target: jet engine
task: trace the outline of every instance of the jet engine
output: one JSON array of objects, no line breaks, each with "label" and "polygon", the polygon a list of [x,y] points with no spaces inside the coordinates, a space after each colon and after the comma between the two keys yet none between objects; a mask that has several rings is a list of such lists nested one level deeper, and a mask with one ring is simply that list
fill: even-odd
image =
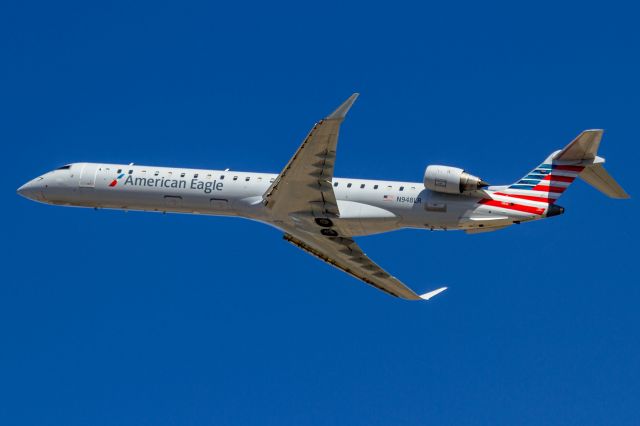
[{"label": "jet engine", "polygon": [[489,185],[488,183],[477,177],[467,173],[462,169],[454,167],[438,165],[430,165],[425,169],[424,180],[424,184],[427,189],[438,192],[453,194],[461,194],[480,189]]}]

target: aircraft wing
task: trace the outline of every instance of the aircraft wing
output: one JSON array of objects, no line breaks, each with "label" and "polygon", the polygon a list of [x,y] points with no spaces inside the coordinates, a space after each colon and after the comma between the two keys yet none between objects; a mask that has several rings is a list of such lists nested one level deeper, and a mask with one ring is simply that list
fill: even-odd
[{"label": "aircraft wing", "polygon": [[447,289],[446,286],[421,295],[417,294],[397,279],[388,273],[370,259],[365,254],[353,239],[344,237],[328,237],[321,235],[317,235],[301,231],[293,233],[285,233],[284,239],[310,254],[368,284],[395,297],[411,300],[427,300]]},{"label": "aircraft wing", "polygon": [[339,128],[347,113],[358,96],[357,92],[351,96],[331,114],[324,119],[316,123],[286,166],[263,195],[263,203],[272,213],[281,228],[285,230],[284,239],[335,267],[393,296],[411,300],[426,300],[447,289],[441,288],[420,296],[381,268],[367,257],[349,235],[324,235],[320,232],[325,229],[313,220],[321,218],[338,220],[339,216],[338,204],[332,186]]},{"label": "aircraft wing", "polygon": [[324,119],[316,123],[294,155],[263,196],[263,204],[277,213],[287,214],[312,211],[316,217],[337,217],[339,213],[337,203],[331,183],[333,177],[339,128],[347,113],[359,95],[355,93],[331,114]]}]

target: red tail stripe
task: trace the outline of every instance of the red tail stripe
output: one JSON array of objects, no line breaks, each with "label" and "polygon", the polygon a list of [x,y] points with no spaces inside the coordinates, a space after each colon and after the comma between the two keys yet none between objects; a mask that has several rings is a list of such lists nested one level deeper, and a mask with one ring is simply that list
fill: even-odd
[{"label": "red tail stripe", "polygon": [[548,181],[567,182],[573,182],[575,179],[575,177],[560,176],[554,175],[546,175],[542,180]]},{"label": "red tail stripe", "polygon": [[495,194],[498,195],[516,198],[532,201],[540,202],[551,203],[555,202],[555,199],[543,197],[530,196],[526,195],[514,194],[508,194],[500,192],[496,192]]},{"label": "red tail stripe", "polygon": [[584,168],[583,166],[579,166],[561,165],[554,165],[553,168],[555,170],[561,170],[572,171],[581,172]]},{"label": "red tail stripe", "polygon": [[480,204],[497,207],[513,210],[525,212],[535,214],[542,214],[545,209],[543,208],[528,206],[506,202],[488,199],[483,199],[479,201],[479,205]]}]

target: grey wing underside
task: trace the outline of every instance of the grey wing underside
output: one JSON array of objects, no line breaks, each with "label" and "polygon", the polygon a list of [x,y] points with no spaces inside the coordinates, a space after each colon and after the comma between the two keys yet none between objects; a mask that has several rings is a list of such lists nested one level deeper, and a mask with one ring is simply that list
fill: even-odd
[{"label": "grey wing underside", "polygon": [[321,228],[313,220],[317,218],[339,219],[339,210],[332,184],[338,137],[341,124],[359,94],[354,94],[331,114],[324,119],[316,123],[301,145],[276,179],[263,195],[263,204],[270,210],[276,222],[285,232],[284,239],[310,254],[376,288],[396,297],[412,300],[428,299],[445,290],[446,286],[420,296],[368,258],[362,251],[350,235],[328,236],[320,234]]},{"label": "grey wing underside", "polygon": [[368,284],[393,296],[409,300],[427,300],[445,290],[445,287],[420,295],[416,293],[371,260],[351,238],[343,237],[327,237],[320,235],[298,233],[294,235],[287,233],[282,238],[310,254]]}]

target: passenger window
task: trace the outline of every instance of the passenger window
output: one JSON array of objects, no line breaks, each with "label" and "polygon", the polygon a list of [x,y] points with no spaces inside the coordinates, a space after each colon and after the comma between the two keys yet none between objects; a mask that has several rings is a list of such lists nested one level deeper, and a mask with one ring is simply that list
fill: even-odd
[{"label": "passenger window", "polygon": [[180,177],[185,177],[185,172],[182,172],[180,175]]},{"label": "passenger window", "polygon": [[220,178],[220,180],[224,180],[225,175],[221,175]]},{"label": "passenger window", "polygon": [[348,183],[347,186],[347,188],[350,188],[352,185],[352,183]]},{"label": "passenger window", "polygon": [[154,174],[154,176],[158,176],[159,175],[159,171],[155,171]]},{"label": "passenger window", "polygon": [[378,184],[374,185],[373,189],[376,190],[374,189],[378,189],[378,185],[376,185]]},{"label": "passenger window", "polygon": [[361,184],[360,187],[362,189],[366,188],[365,187],[365,184]]},{"label": "passenger window", "polygon": [[245,180],[246,181],[248,182],[250,179],[250,177],[246,177]]},{"label": "passenger window", "polygon": [[272,178],[270,179],[270,183],[273,183],[275,180],[276,179]]},{"label": "passenger window", "polygon": [[336,182],[338,181],[334,182],[333,186],[336,187],[338,186],[338,182]]},{"label": "passenger window", "polygon": [[133,171],[131,168],[128,172],[128,174],[132,174],[133,172]]},{"label": "passenger window", "polygon": [[234,176],[233,179],[235,182],[238,178],[238,176]]},{"label": "passenger window", "polygon": [[390,185],[386,187],[388,188],[386,189],[391,190],[392,188],[392,186]]},{"label": "passenger window", "polygon": [[400,186],[399,191],[403,191],[404,189],[404,187],[402,186]]},{"label": "passenger window", "polygon": [[122,169],[118,169],[117,172],[119,175],[122,171]]},{"label": "passenger window", "polygon": [[194,179],[197,179],[199,175],[197,173],[195,174],[194,175]]}]

